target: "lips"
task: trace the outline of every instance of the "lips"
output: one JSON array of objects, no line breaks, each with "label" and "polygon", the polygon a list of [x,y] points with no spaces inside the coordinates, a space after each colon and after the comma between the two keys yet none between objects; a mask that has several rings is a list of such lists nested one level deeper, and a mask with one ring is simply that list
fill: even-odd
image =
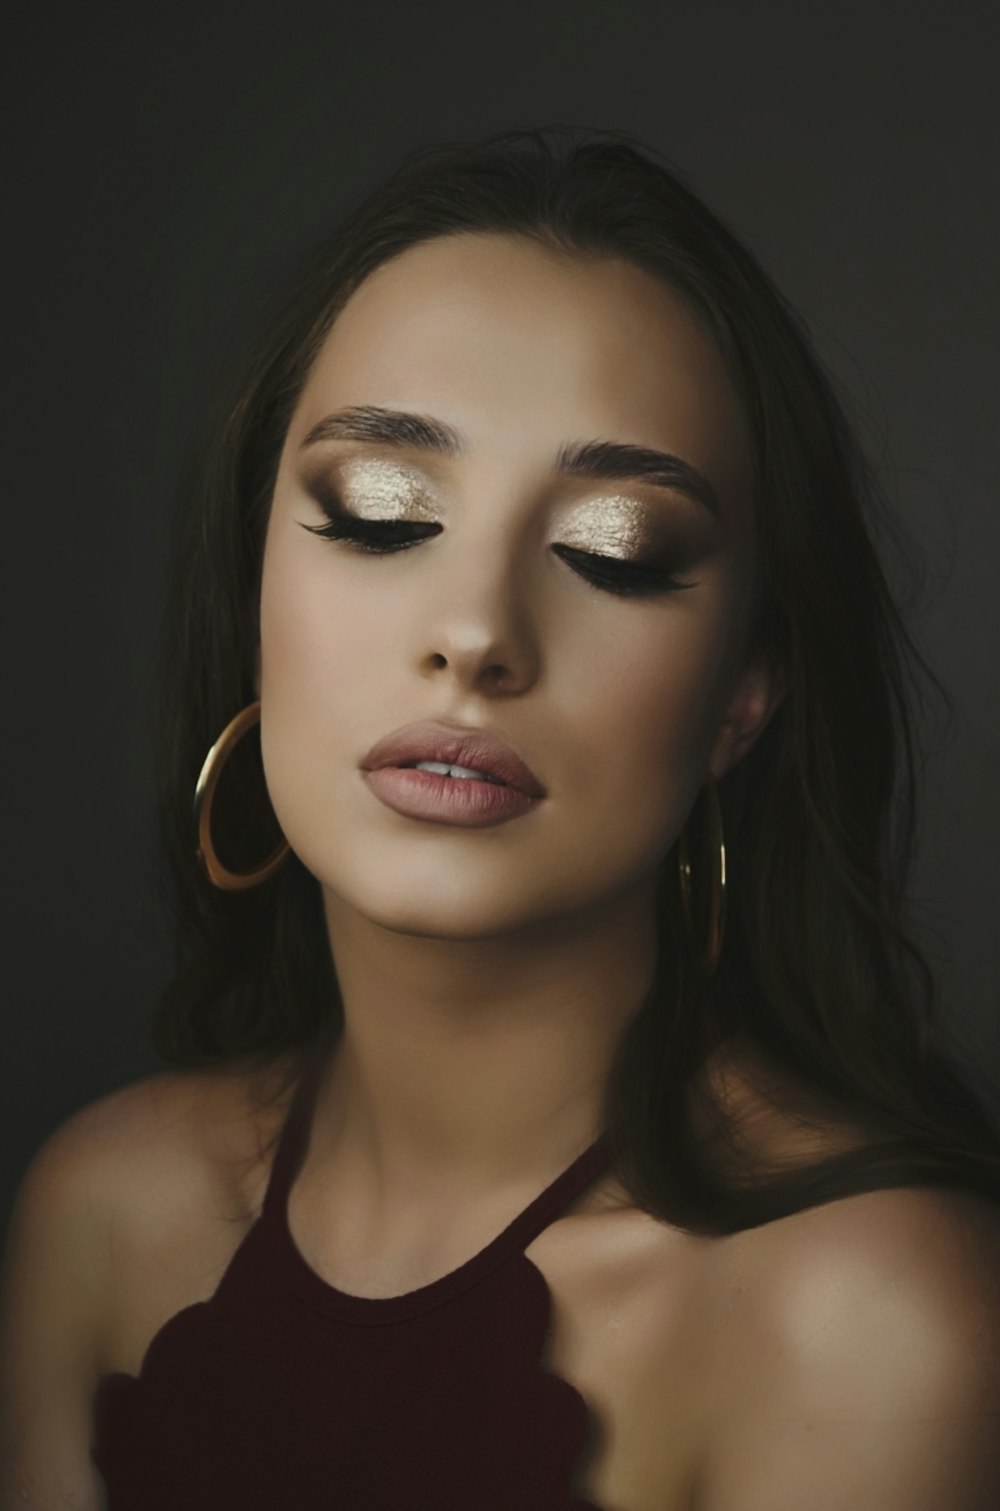
[{"label": "lips", "polygon": [[361,762],[362,769],[371,771],[390,766],[412,766],[421,760],[458,765],[486,773],[530,796],[540,798],[545,796],[545,789],[531,770],[510,746],[497,735],[486,730],[452,726],[436,721],[420,721],[397,730],[375,744]]}]

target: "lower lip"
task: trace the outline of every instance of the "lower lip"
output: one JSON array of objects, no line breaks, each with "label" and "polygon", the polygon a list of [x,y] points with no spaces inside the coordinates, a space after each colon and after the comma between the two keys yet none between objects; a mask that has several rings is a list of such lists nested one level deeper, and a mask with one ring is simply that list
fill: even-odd
[{"label": "lower lip", "polygon": [[369,786],[382,803],[405,816],[471,827],[487,827],[526,813],[538,805],[539,800],[517,789],[471,778],[448,777],[414,768],[385,767],[364,772]]}]

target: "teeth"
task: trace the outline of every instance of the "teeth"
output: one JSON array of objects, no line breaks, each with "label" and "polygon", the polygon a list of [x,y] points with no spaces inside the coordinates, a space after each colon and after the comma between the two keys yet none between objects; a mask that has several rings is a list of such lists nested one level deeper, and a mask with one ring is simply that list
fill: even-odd
[{"label": "teeth", "polygon": [[488,781],[498,785],[507,785],[499,779],[487,773],[460,766],[431,761],[422,761],[415,764],[415,768],[449,776],[466,779],[476,779]]}]

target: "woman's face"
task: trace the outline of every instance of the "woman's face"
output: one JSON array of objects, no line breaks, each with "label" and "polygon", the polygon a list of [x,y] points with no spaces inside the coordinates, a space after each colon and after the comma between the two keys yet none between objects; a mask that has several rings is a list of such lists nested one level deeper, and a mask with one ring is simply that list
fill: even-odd
[{"label": "woman's face", "polygon": [[[290,846],[333,897],[391,929],[439,937],[484,938],[596,907],[652,883],[709,770],[718,778],[757,736],[772,708],[766,670],[743,663],[754,564],[747,425],[716,349],[680,296],[625,261],[568,259],[511,236],[464,234],[421,244],[374,270],[337,317],[305,385],[283,448],[266,539],[260,612],[259,692],[263,757],[271,801]],[[538,776],[547,795],[526,814],[488,827],[470,828],[404,816],[377,800],[360,766],[375,740],[423,718],[487,729],[506,740]],[[308,438],[327,417],[361,407],[415,414],[455,433],[452,452],[375,439]],[[659,485],[648,476],[584,476],[558,470],[559,451],[593,441],[656,449],[680,459]],[[424,524],[409,548],[380,556],[317,535],[331,493],[351,515]],[[652,586],[629,596],[589,582],[571,549],[658,568],[684,586]]]}]

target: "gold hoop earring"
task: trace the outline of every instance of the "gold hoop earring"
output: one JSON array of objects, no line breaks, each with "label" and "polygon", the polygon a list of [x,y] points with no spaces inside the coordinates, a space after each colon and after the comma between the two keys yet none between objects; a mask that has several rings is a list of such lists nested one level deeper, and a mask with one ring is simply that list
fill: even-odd
[{"label": "gold hoop earring", "polygon": [[261,701],[256,699],[233,718],[210,749],[201,770],[195,790],[194,813],[197,835],[197,856],[210,881],[219,889],[230,891],[250,888],[268,879],[284,861],[291,847],[283,840],[272,856],[256,869],[246,873],[231,872],[219,859],[211,838],[211,812],[214,795],[222,770],[234,747],[246,732],[260,721]]},{"label": "gold hoop earring", "polygon": [[[710,913],[707,950],[699,960],[699,964],[706,977],[712,975],[716,969],[721,951],[725,920],[726,886],[725,851],[720,804],[715,779],[709,773],[702,789],[709,801],[710,848],[713,860]],[[678,854],[681,891],[686,930],[692,947],[696,949],[692,878],[689,853],[688,828],[686,823],[680,835]]]}]

